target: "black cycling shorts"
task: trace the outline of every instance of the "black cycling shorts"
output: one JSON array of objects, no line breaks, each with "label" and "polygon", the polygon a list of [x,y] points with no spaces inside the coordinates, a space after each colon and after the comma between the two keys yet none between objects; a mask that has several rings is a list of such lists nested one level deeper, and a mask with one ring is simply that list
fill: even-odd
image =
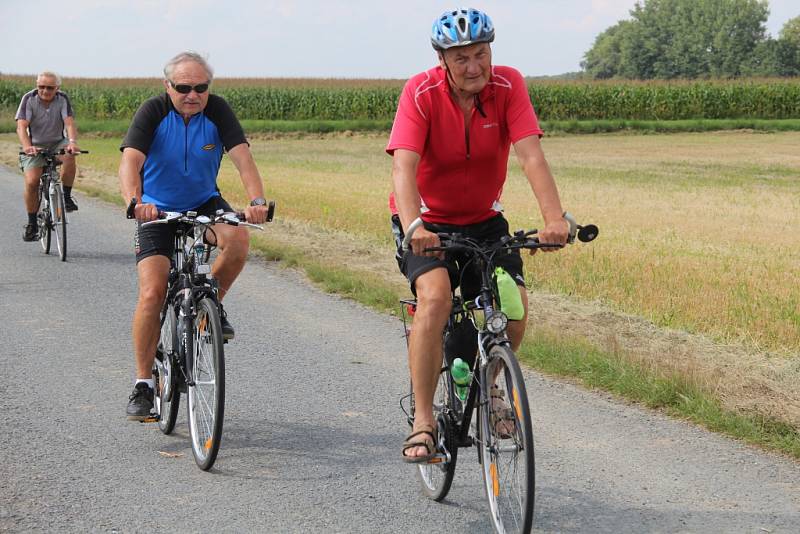
[{"label": "black cycling shorts", "polygon": [[[155,224],[144,227],[138,222],[134,238],[134,244],[137,263],[150,256],[161,255],[169,258],[173,255],[177,225],[173,224]],[[214,196],[203,204],[192,211],[196,211],[198,215],[212,216],[220,209],[226,212],[234,211],[230,205],[220,196]]]},{"label": "black cycling shorts", "polygon": [[[437,267],[447,268],[452,288],[461,287],[462,294],[467,300],[477,297],[480,290],[481,276],[473,262],[468,262],[468,257],[464,252],[453,253],[447,252],[444,260],[434,257],[414,255],[410,250],[404,254],[402,250],[403,231],[398,215],[393,215],[391,219],[392,229],[397,247],[396,258],[401,271],[410,282],[412,292],[416,295],[414,281],[421,275]],[[497,242],[503,237],[510,235],[508,223],[500,212],[489,219],[472,225],[460,226],[424,223],[425,228],[433,232],[457,232],[463,235],[480,241]],[[495,266],[502,266],[513,278],[518,285],[524,287],[525,283],[522,258],[518,250],[509,250],[505,253],[498,253],[494,258]]]}]

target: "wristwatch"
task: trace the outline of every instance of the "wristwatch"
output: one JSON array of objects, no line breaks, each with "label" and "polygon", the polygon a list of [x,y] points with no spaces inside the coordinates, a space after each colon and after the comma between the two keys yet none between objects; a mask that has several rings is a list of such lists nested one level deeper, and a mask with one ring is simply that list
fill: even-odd
[{"label": "wristwatch", "polygon": [[265,198],[261,197],[257,197],[250,202],[250,206],[263,206],[267,204]]}]

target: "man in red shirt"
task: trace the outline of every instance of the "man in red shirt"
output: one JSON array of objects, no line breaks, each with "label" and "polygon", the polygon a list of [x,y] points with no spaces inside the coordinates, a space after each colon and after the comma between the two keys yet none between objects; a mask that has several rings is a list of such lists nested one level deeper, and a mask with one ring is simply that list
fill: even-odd
[{"label": "man in red shirt", "polygon": [[[506,176],[509,151],[511,143],[534,194],[546,226],[539,233],[540,242],[565,244],[568,232],[556,186],[540,144],[541,133],[523,76],[514,68],[492,65],[490,44],[494,39],[494,28],[487,14],[470,8],[446,12],[434,21],[431,42],[438,55],[439,65],[410,79],[402,91],[387,151],[393,158],[392,175],[394,190],[390,200],[394,233],[398,242],[398,262],[418,300],[409,345],[409,364],[415,399],[414,427],[403,446],[403,461],[415,463],[429,460],[436,452],[432,401],[442,363],[441,337],[451,309],[451,287],[458,283],[457,268],[440,253],[424,253],[423,249],[440,245],[436,231],[457,231],[477,239],[498,240],[509,233],[499,202]],[[508,331],[514,350],[520,347],[527,319],[527,299],[521,258],[518,251],[497,262],[516,280],[526,312],[521,321],[509,321]],[[400,247],[404,229],[420,216],[425,224],[412,235],[409,252],[404,255]],[[474,283],[464,278],[462,285]]]}]

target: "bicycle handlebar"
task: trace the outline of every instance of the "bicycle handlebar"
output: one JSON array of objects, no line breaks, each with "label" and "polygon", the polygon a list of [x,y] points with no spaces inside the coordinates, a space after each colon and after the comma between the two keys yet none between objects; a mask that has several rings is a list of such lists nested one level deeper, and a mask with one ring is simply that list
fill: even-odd
[{"label": "bicycle handlebar", "polygon": [[87,154],[90,152],[87,150],[82,150],[71,152],[69,152],[64,149],[54,150],[50,150],[37,147],[37,151],[33,154],[29,154],[23,151],[19,151],[19,155],[38,155],[40,154],[45,156],[68,155],[74,155]]},{"label": "bicycle handlebar", "polygon": [[[250,226],[263,230],[263,227],[247,222],[245,212],[241,211],[233,212],[226,212],[218,211],[215,217],[221,215],[234,215],[236,221],[215,221],[205,224],[212,224],[215,222],[225,222],[226,224]],[[177,217],[167,218],[168,215],[181,215],[188,216],[189,212],[167,212],[159,210],[157,221],[149,221],[143,224],[143,226],[150,223],[157,222],[161,223],[177,221]],[[135,219],[134,212],[137,203],[136,198],[133,196],[126,210],[126,219]],[[275,211],[275,201],[269,200],[267,207],[267,213],[265,222],[272,222]],[[179,222],[193,222],[193,220],[185,220]],[[197,218],[196,212],[192,217]]]},{"label": "bicycle handlebar", "polygon": [[[599,232],[597,226],[592,224],[583,226],[578,224],[575,218],[569,212],[564,212],[563,217],[568,222],[570,227],[567,241],[568,245],[574,243],[576,236],[580,242],[589,242],[595,239]],[[519,242],[506,248],[531,248],[561,247],[561,244],[540,243],[537,238],[527,239],[521,240],[537,233],[537,230],[531,230],[527,232],[516,232],[512,238],[506,242],[506,245],[516,238]],[[402,243],[402,251],[405,252],[409,250],[411,238],[415,232],[423,223],[422,218],[416,218],[409,226]],[[438,247],[430,247],[425,249],[426,252],[431,252],[449,250],[454,250],[458,248],[465,249],[471,249],[470,247],[455,245],[449,245]]]},{"label": "bicycle handlebar", "polygon": [[264,230],[263,226],[250,223],[246,221],[244,212],[219,212],[212,217],[204,215],[198,215],[193,211],[185,212],[158,211],[158,219],[142,223],[142,227],[154,224],[166,224],[182,222],[197,225],[210,226],[214,224],[227,224],[235,226],[246,226],[260,230]]}]

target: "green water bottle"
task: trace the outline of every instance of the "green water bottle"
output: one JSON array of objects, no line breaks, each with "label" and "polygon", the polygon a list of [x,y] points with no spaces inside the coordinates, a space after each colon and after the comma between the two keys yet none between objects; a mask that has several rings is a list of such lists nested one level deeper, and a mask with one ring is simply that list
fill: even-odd
[{"label": "green water bottle", "polygon": [[451,374],[456,385],[456,393],[461,400],[465,402],[472,379],[472,374],[469,365],[460,358],[455,358],[451,366]]},{"label": "green water bottle", "polygon": [[498,266],[494,272],[499,295],[500,305],[501,311],[511,320],[522,320],[525,312],[520,293],[516,283],[512,277],[503,268]]}]

